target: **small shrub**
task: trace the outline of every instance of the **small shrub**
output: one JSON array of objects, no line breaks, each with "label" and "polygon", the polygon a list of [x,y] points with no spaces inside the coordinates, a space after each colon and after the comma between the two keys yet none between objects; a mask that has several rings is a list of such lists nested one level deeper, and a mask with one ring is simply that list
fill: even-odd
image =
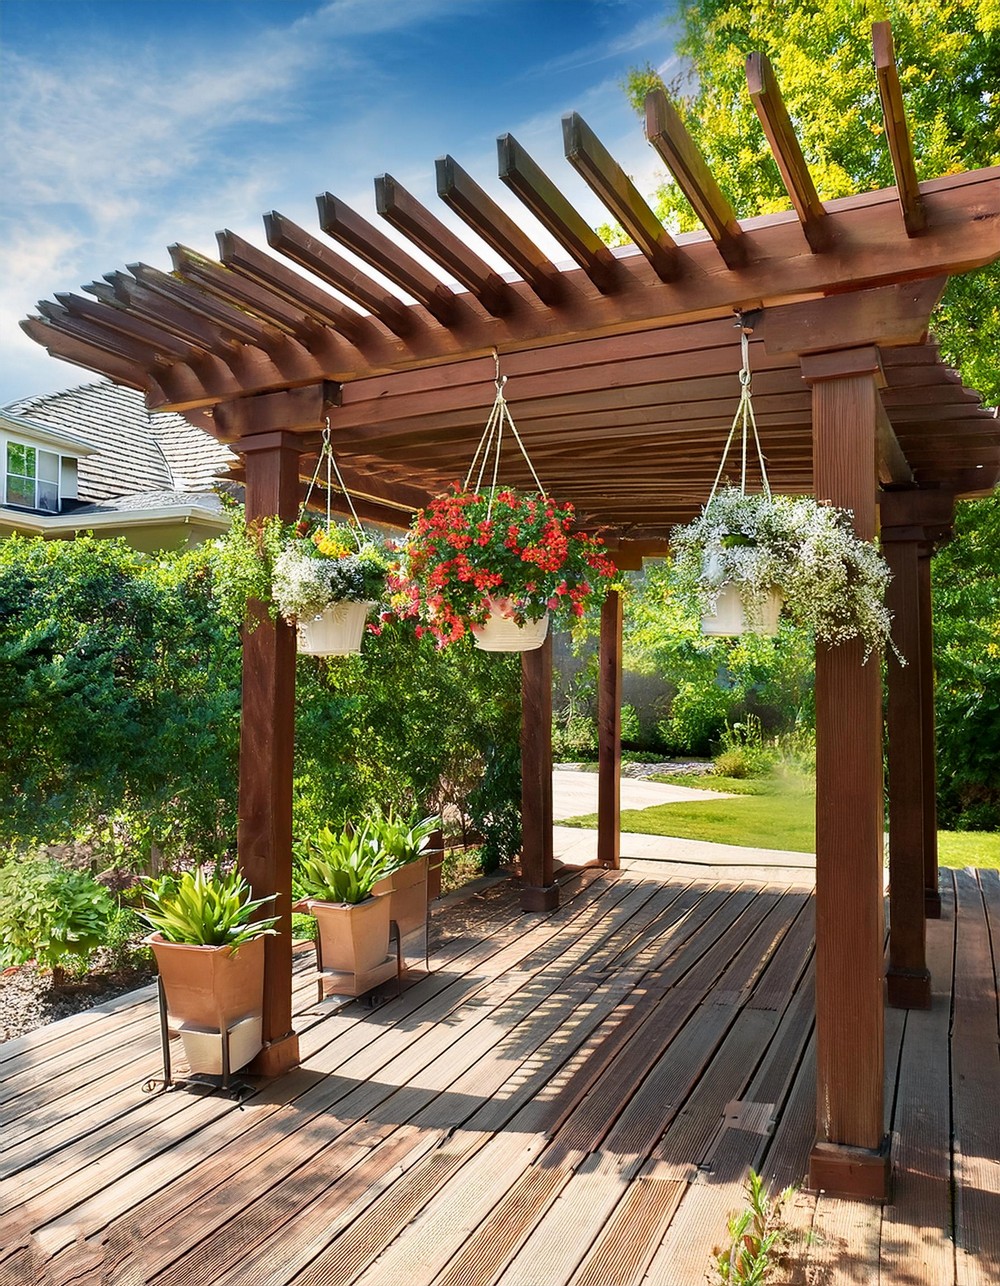
[{"label": "small shrub", "polygon": [[729,1244],[714,1251],[715,1281],[722,1286],[763,1286],[771,1277],[775,1262],[788,1235],[780,1223],[782,1208],[794,1193],[794,1188],[788,1187],[773,1199],[768,1196],[762,1178],[751,1168],[746,1185],[748,1204],[746,1209],[730,1217],[727,1228]]},{"label": "small shrub", "polygon": [[119,906],[113,911],[108,920],[103,944],[108,953],[108,964],[114,970],[126,971],[147,965],[152,959],[151,949],[141,943],[147,928],[135,910],[126,906]]},{"label": "small shrub", "polygon": [[43,966],[58,970],[68,957],[86,958],[105,941],[107,926],[114,911],[114,902],[104,887],[87,872],[70,870],[49,857],[10,862],[0,868],[0,967],[4,968],[23,964],[33,959]]}]

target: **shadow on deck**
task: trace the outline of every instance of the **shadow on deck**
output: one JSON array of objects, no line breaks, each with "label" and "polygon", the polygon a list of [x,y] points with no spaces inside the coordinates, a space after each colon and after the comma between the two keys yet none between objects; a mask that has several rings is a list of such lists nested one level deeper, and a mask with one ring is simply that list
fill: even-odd
[{"label": "shadow on deck", "polygon": [[[295,994],[303,1067],[253,1093],[243,1104],[179,1088],[149,1097],[138,1088],[159,1066],[156,1002],[148,990],[0,1046],[0,1120],[6,1141],[0,1166],[1,1286],[107,1281],[114,1286],[331,1286],[359,1282],[372,1286],[596,1286],[701,1283],[751,1164],[775,1187],[800,1182],[807,1168],[815,1111],[812,974],[812,900],[805,886],[673,878],[662,864],[633,863],[621,873],[563,873],[562,907],[545,915],[520,915],[515,890],[502,883],[436,912],[432,973],[377,1010],[311,1004],[314,986],[303,978]],[[788,1211],[792,1242],[782,1281],[942,1286],[1000,1277],[1000,1063],[994,942],[1000,941],[1000,878],[945,872],[945,918],[929,925],[929,952],[936,990],[930,1012],[887,1011],[887,1126],[895,1133],[895,1203],[879,1208],[800,1192]]]}]

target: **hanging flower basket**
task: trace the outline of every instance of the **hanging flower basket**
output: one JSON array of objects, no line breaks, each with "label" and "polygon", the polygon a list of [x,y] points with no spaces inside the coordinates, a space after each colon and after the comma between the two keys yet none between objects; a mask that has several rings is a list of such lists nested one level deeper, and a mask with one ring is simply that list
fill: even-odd
[{"label": "hanging flower basket", "polygon": [[298,628],[300,651],[316,655],[339,655],[359,652],[368,611],[384,596],[389,559],[381,544],[365,532],[346,524],[331,524],[309,532],[306,523],[288,527],[275,517],[248,525],[237,515],[219,547],[217,595],[224,612],[242,624],[248,599],[263,601],[273,618],[278,615]]},{"label": "hanging flower basket", "polygon": [[[540,646],[544,640],[547,614],[556,622],[583,616],[587,599],[615,573],[615,566],[603,551],[600,539],[574,530],[574,509],[539,493],[522,493],[506,488],[480,493],[456,488],[417,513],[405,543],[393,601],[400,615],[412,616],[444,646],[471,632],[484,650],[523,650]],[[499,646],[493,641],[502,636],[519,638],[519,646]],[[513,635],[513,631],[533,627],[533,635]]]},{"label": "hanging flower basket", "polygon": [[749,632],[765,636],[777,636],[783,600],[779,592],[771,589],[755,617],[744,602],[744,598],[738,586],[732,583],[723,586],[716,599],[714,610],[704,613],[701,618],[701,631],[708,637],[735,637]]},{"label": "hanging flower basket", "polygon": [[698,519],[672,533],[677,582],[694,609],[706,617],[737,590],[747,622],[757,633],[769,612],[772,593],[780,593],[787,616],[814,632],[817,641],[831,645],[861,638],[866,656],[888,644],[891,616],[885,605],[885,591],[891,573],[873,544],[858,537],[853,529],[849,512],[802,497],[744,493],[732,487],[717,491]]}]

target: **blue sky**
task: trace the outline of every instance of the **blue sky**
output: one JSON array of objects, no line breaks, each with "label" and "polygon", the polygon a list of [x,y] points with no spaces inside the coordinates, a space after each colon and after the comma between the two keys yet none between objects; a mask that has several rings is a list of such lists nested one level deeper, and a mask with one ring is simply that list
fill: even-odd
[{"label": "blue sky", "polygon": [[274,208],[315,231],[315,195],[328,189],[375,222],[372,179],[386,171],[457,228],[434,189],[434,158],[448,151],[552,253],[556,250],[496,177],[496,135],[511,131],[593,224],[607,217],[562,157],[560,116],[577,109],[646,193],[660,169],[620,88],[629,67],[649,62],[669,73],[673,64],[667,0],[172,0],[0,0],[0,174],[0,404],[85,382],[88,372],[49,357],[16,326],[40,298],[72,290],[132,261],[169,269],[166,245],[178,241],[214,256],[216,230],[227,226],[263,247],[261,213]]}]

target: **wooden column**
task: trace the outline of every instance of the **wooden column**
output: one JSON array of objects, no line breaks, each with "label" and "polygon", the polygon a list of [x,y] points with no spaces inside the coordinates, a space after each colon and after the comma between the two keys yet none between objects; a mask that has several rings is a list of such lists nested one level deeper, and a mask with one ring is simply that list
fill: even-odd
[{"label": "wooden column", "polygon": [[524,911],[545,911],[559,906],[559,890],[554,881],[552,777],[552,640],[550,632],[541,648],[522,653],[522,720],[521,743],[522,783],[522,883],[521,906]]},{"label": "wooden column", "polygon": [[[883,858],[882,708],[879,656],[863,661],[863,645],[856,641],[834,647],[817,646],[816,664],[817,781],[816,948],[817,1140],[810,1159],[809,1186],[844,1195],[885,1199],[889,1180],[888,1146],[884,1131]],[[864,539],[874,539],[876,520],[876,433],[880,366],[876,349],[866,347],[802,357],[803,374],[813,393],[814,482],[816,498],[852,510],[856,532]]]},{"label": "wooden column", "polygon": [[[272,621],[260,603],[248,603],[248,619],[257,623],[244,631],[237,846],[239,863],[257,897],[277,894],[273,912],[279,916],[278,934],[266,937],[263,1021],[264,1048],[249,1067],[254,1074],[276,1076],[299,1063],[298,1037],[292,1029],[291,862],[296,642],[294,630],[281,620]],[[215,407],[215,423],[226,440],[233,442],[245,462],[245,513],[248,521],[275,515],[288,522],[297,516],[299,497],[299,457],[302,450],[313,448],[331,407],[339,401],[339,387],[326,382],[291,390],[238,399]]]},{"label": "wooden column", "polygon": [[[883,552],[892,572],[886,603],[893,615],[892,637],[905,665],[890,651],[887,660],[887,752],[889,809],[890,947],[886,995],[891,1006],[902,1008],[930,1008],[931,980],[926,961],[926,937],[924,901],[925,867],[922,668],[919,590],[919,552],[924,533],[923,526],[886,525],[890,505],[884,505],[881,537]],[[907,492],[892,495],[894,517],[901,517]]]},{"label": "wooden column", "polygon": [[[238,844],[239,863],[257,897],[276,892],[275,911],[280,917],[277,935],[265,939],[264,1048],[251,1065],[253,1073],[275,1077],[299,1063],[298,1037],[292,1029],[291,998],[292,959],[291,914],[292,781],[293,769],[296,642],[294,629],[280,619],[272,621],[260,603],[250,602],[247,615],[255,624],[244,629],[240,756]],[[248,521],[275,514],[288,521],[297,514],[299,443],[290,433],[272,432],[244,439],[239,445],[246,466],[246,513]]]},{"label": "wooden column", "polygon": [[597,855],[599,862],[608,869],[620,869],[620,822],[622,639],[623,616],[621,592],[612,590],[607,593],[602,607],[599,652],[598,723],[598,832]]},{"label": "wooden column", "polygon": [[933,619],[931,589],[931,562],[934,545],[929,541],[921,547],[918,563],[918,585],[919,629],[921,642],[919,680],[920,701],[923,714],[921,730],[921,751],[923,770],[923,817],[924,897],[925,917],[937,919],[941,917],[941,898],[939,888],[936,789],[937,776],[936,765],[935,682],[933,652]]}]

